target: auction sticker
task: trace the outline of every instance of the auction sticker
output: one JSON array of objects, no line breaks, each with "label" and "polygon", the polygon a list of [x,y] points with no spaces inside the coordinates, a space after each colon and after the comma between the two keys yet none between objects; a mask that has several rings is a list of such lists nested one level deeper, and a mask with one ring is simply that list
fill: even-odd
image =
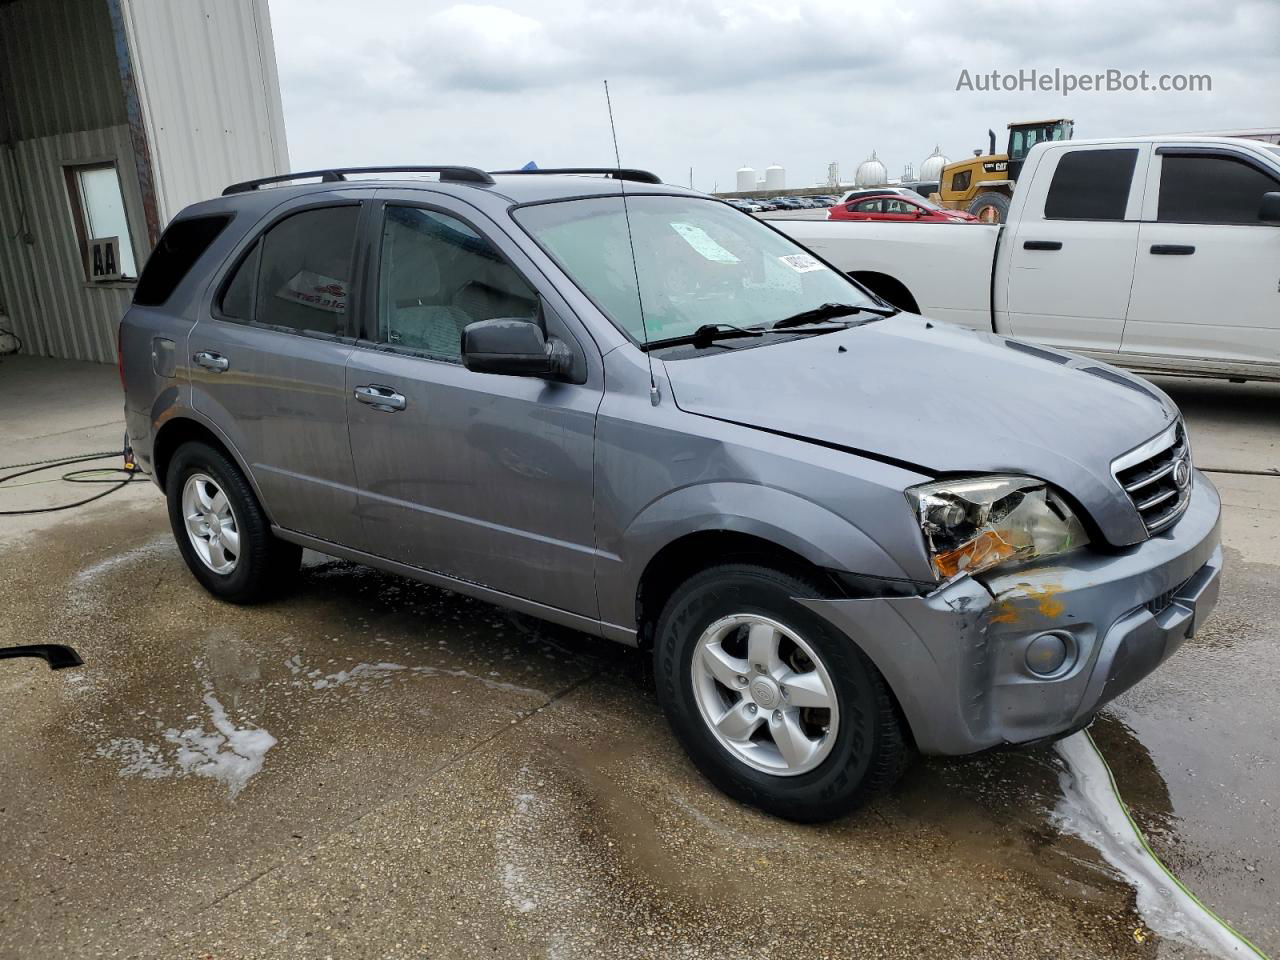
[{"label": "auction sticker", "polygon": [[815,258],[807,254],[782,255],[777,259],[795,271],[801,273],[824,269],[824,265]]},{"label": "auction sticker", "polygon": [[697,252],[706,259],[714,262],[727,263],[739,263],[739,258],[722,246],[701,228],[690,224],[678,222],[671,222],[671,227]]}]

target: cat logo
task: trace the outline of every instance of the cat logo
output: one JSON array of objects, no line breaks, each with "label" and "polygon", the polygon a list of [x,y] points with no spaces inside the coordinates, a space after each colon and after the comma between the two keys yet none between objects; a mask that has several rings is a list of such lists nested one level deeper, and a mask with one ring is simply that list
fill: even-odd
[{"label": "cat logo", "polygon": [[983,167],[984,171],[989,173],[1006,172],[1008,168],[1008,161],[988,161],[983,163]]}]

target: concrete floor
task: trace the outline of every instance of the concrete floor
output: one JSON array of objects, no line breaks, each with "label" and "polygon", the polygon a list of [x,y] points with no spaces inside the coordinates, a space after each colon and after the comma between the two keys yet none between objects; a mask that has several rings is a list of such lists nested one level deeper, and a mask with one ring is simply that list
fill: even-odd
[{"label": "concrete floor", "polygon": [[[1063,795],[1068,771],[1052,748],[916,763],[898,788],[842,822],[814,828],[774,820],[725,800],[683,758],[644,682],[641,654],[509,615],[477,602],[311,554],[297,593],[253,610],[218,604],[194,584],[173,546],[159,492],[143,482],[74,512],[0,519],[0,645],[43,640],[75,643],[87,666],[54,674],[33,660],[0,663],[0,957],[257,957],[1178,957],[1204,954],[1175,936],[1087,841]],[[1223,524],[1229,564],[1218,614],[1171,662],[1108,709],[1092,730],[1130,806],[1160,855],[1203,900],[1267,952],[1280,952],[1280,711],[1276,711],[1280,477],[1214,473],[1227,507]],[[0,465],[116,447],[121,433],[119,388],[112,368],[12,358],[0,361]],[[1224,471],[1280,468],[1276,414],[1280,387],[1162,380],[1188,414],[1198,463]],[[0,510],[79,498],[83,490],[60,482],[0,491]]]}]

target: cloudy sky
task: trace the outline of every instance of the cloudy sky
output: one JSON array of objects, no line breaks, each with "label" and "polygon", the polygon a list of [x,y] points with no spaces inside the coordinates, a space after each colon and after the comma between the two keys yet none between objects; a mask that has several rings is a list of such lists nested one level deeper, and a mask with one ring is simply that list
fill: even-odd
[{"label": "cloudy sky", "polygon": [[[824,182],[829,161],[837,161],[846,180],[874,148],[895,177],[909,161],[918,167],[937,142],[953,160],[986,143],[986,130],[995,128],[1002,150],[1008,120],[1074,117],[1077,137],[1280,126],[1280,0],[1063,0],[883,0],[879,3],[698,0],[505,0],[495,3],[454,3],[443,0],[270,0],[292,164],[295,170],[335,164],[456,162],[485,167],[613,164],[602,80],[609,79],[623,164],[652,169],[674,184],[692,181],[699,190],[730,189],[738,166],[785,165],[789,187]],[[1113,69],[1137,74],[1209,74],[1212,92],[1074,93],[956,91],[960,75],[1032,70],[1089,74]]]}]

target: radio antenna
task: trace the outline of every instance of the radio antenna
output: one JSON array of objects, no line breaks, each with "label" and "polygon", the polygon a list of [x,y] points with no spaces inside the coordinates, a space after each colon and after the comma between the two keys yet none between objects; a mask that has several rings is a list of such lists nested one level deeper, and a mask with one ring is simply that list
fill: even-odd
[{"label": "radio antenna", "polygon": [[603,82],[615,156],[615,161],[619,174],[617,178],[620,190],[636,287],[637,298],[642,331],[646,344],[645,354],[648,365],[650,384],[650,400],[653,407],[658,405],[660,397],[653,371],[652,357],[647,348],[649,338],[648,335],[632,230],[626,193],[625,180],[622,176],[622,168],[607,78]]}]

